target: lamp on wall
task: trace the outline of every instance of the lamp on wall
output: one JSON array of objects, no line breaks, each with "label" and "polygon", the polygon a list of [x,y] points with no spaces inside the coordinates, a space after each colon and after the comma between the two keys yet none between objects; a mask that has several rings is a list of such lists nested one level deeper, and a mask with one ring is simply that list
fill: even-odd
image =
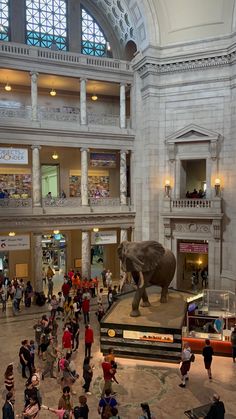
[{"label": "lamp on wall", "polygon": [[170,197],[170,191],[171,187],[170,185],[170,181],[171,180],[167,179],[165,181],[165,195],[166,197]]},{"label": "lamp on wall", "polygon": [[220,196],[221,184],[220,186],[221,182],[219,178],[216,178],[215,181],[215,196],[219,197]]},{"label": "lamp on wall", "polygon": [[93,228],[93,232],[97,233],[98,231],[99,233],[99,228],[95,227]]},{"label": "lamp on wall", "polygon": [[57,93],[55,89],[51,89],[50,94],[52,97],[55,97]]},{"label": "lamp on wall", "polygon": [[58,155],[55,151],[52,156],[53,159],[56,160],[60,157]]},{"label": "lamp on wall", "polygon": [[7,234],[11,237],[13,237],[17,234],[14,232],[9,232],[9,234]]},{"label": "lamp on wall", "polygon": [[98,97],[95,93],[95,91],[91,97],[91,98],[93,101],[97,101],[98,99]]}]

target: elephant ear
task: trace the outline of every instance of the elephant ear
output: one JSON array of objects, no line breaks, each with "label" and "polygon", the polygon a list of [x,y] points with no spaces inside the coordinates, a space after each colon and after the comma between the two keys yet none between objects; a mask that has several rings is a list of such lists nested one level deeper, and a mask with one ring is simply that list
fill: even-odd
[{"label": "elephant ear", "polygon": [[132,272],[133,271],[140,271],[145,272],[153,270],[157,267],[159,263],[165,252],[164,247],[159,243],[155,241],[144,241],[142,242],[124,242],[122,252],[123,259],[121,258],[122,262],[125,258],[126,271]]}]

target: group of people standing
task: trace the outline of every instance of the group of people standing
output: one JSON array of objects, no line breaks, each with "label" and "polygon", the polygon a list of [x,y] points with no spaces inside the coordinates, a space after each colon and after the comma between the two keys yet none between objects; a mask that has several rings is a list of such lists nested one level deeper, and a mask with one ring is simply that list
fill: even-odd
[{"label": "group of people standing", "polygon": [[30,307],[33,295],[34,295],[33,288],[30,281],[25,284],[23,279],[19,279],[15,278],[12,280],[6,277],[0,277],[0,304],[2,304],[2,313],[6,313],[7,301],[10,300],[12,301],[12,307],[14,315],[21,310],[21,304],[23,300],[25,307]]}]

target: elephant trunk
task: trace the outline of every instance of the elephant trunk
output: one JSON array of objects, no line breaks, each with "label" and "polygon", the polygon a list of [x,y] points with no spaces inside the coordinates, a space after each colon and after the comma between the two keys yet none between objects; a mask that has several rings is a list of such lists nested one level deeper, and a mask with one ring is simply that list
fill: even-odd
[{"label": "elephant trunk", "polygon": [[144,264],[142,261],[135,256],[131,255],[129,255],[129,258],[131,262],[132,260],[133,267],[134,267],[136,271],[140,272]]}]

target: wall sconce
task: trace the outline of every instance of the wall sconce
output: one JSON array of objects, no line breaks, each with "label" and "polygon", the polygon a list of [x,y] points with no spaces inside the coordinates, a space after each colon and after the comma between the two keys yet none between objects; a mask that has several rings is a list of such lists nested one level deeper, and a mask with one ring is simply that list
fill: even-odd
[{"label": "wall sconce", "polygon": [[99,228],[95,227],[94,229],[93,227],[93,232],[95,232],[95,233],[99,232]]},{"label": "wall sconce", "polygon": [[60,157],[58,155],[55,151],[52,156],[53,159],[56,160]]},{"label": "wall sconce", "polygon": [[170,184],[170,180],[166,179],[165,182],[165,195],[166,197],[170,197],[170,191],[171,187]]},{"label": "wall sconce", "polygon": [[217,178],[215,180],[215,187],[214,185],[215,189],[215,196],[218,197],[220,196],[220,191],[221,189],[220,184],[220,180],[221,179]]},{"label": "wall sconce", "polygon": [[8,236],[9,234],[9,237],[13,237],[17,234],[14,232],[9,232]]},{"label": "wall sconce", "polygon": [[91,98],[93,101],[97,101],[98,100],[98,96],[94,93],[91,97]]}]

